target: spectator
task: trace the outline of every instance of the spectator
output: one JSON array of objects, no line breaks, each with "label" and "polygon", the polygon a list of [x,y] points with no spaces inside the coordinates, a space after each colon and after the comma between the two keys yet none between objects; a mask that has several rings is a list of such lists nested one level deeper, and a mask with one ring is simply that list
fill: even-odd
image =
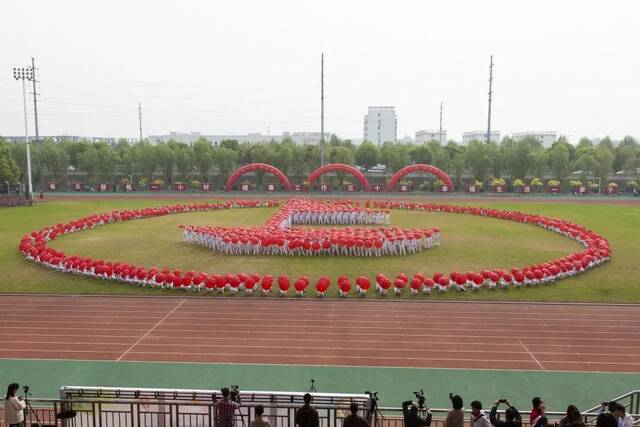
[{"label": "spectator", "polygon": [[584,427],[584,423],[581,415],[578,409],[573,405],[569,405],[566,412],[566,416],[559,420],[559,427]]},{"label": "spectator", "polygon": [[464,421],[463,400],[459,395],[454,395],[449,397],[452,403],[452,410],[448,413],[444,423],[444,427],[464,427]]},{"label": "spectator", "polygon": [[486,415],[482,410],[482,406],[481,402],[477,401],[473,401],[471,404],[471,412],[470,427],[491,427],[490,421]]},{"label": "spectator", "polygon": [[418,413],[418,408],[413,401],[409,400],[402,403],[402,408],[404,419],[404,427],[427,427],[431,425],[432,414],[427,409],[427,414],[426,418],[420,417]]},{"label": "spectator", "polygon": [[[496,427],[521,427],[521,416],[519,412],[516,408],[512,406],[509,400],[504,399],[502,400],[496,400],[491,410],[489,417],[491,424]],[[508,406],[505,412],[505,421],[500,421],[497,417],[497,411],[500,403],[504,403]]]},{"label": "spectator", "polygon": [[230,400],[230,390],[226,387],[221,388],[222,399],[216,403],[215,414],[216,423],[217,427],[234,427],[235,423],[235,411],[241,406],[236,402]]},{"label": "spectator", "polygon": [[530,427],[548,427],[548,421],[545,415],[545,405],[540,397],[534,397],[532,400],[532,404],[533,408],[530,414]]},{"label": "spectator", "polygon": [[21,427],[24,421],[24,410],[26,406],[22,396],[16,397],[16,393],[19,388],[19,383],[11,383],[8,387],[4,403],[5,425],[9,427]]},{"label": "spectator", "polygon": [[598,415],[596,423],[596,427],[618,427],[618,422],[613,414],[609,412],[605,412]]},{"label": "spectator", "polygon": [[634,423],[633,419],[630,415],[626,414],[626,410],[624,406],[618,403],[616,403],[612,408],[611,412],[615,417],[617,421],[619,427],[633,427]]},{"label": "spectator", "polygon": [[254,409],[255,414],[255,418],[250,422],[249,427],[271,427],[270,422],[266,419],[263,418],[264,408],[262,405],[256,405]]},{"label": "spectator", "polygon": [[310,405],[312,398],[310,394],[306,393],[303,397],[304,405],[297,410],[295,417],[295,425],[299,427],[319,427],[319,422],[318,413],[315,408]]},{"label": "spectator", "polygon": [[370,427],[370,424],[363,418],[358,415],[359,406],[355,401],[350,404],[350,410],[351,414],[346,417],[343,421],[343,427]]}]

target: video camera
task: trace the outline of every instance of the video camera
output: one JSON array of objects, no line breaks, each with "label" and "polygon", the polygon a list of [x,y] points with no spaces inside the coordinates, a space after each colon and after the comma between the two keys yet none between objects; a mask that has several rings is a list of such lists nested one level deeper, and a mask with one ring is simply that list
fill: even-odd
[{"label": "video camera", "polygon": [[231,385],[230,387],[229,385],[230,395],[230,400],[234,401],[235,402],[240,403],[240,393],[239,386],[237,385]]},{"label": "video camera", "polygon": [[417,400],[418,408],[418,409],[422,410],[426,409],[425,405],[426,399],[423,389],[420,389],[420,390],[413,393]]},{"label": "video camera", "polygon": [[28,391],[30,390],[30,386],[26,385],[23,386],[23,391],[25,396],[29,396],[32,394]]}]

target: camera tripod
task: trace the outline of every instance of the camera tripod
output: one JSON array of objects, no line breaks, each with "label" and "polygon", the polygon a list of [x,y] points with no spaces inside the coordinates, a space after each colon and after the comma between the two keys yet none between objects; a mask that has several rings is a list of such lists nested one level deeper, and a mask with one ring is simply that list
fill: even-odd
[{"label": "camera tripod", "polygon": [[[25,415],[27,415],[31,412],[33,414],[37,422],[38,427],[42,426],[42,424],[37,414],[37,411],[34,409],[29,401],[29,397],[31,396],[31,393],[29,393],[29,389],[28,385],[23,387],[24,393],[24,400],[26,408],[25,409]],[[34,426],[33,422],[31,425]]]},{"label": "camera tripod", "polygon": [[385,418],[380,411],[378,405],[378,399],[377,392],[373,392],[365,391],[365,393],[369,395],[369,415],[367,420],[372,427],[382,427],[385,423],[386,419]]},{"label": "camera tripod", "polygon": [[317,390],[315,386],[315,379],[311,378],[310,381],[309,393],[310,392],[317,392]]}]

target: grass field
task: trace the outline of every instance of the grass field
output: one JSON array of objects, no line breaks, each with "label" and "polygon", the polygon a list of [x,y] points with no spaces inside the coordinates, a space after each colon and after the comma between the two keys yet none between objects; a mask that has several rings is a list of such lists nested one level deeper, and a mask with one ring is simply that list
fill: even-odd
[{"label": "grass field", "polygon": [[[305,274],[313,279],[326,274],[334,279],[343,273],[353,278],[359,275],[374,276],[378,271],[394,277],[399,271],[411,274],[420,271],[426,273],[475,270],[486,268],[507,268],[549,260],[581,248],[577,243],[539,228],[500,220],[462,215],[416,212],[396,210],[391,213],[392,224],[399,227],[438,226],[443,230],[442,246],[419,254],[403,257],[363,258],[327,257],[239,257],[216,254],[205,248],[183,244],[177,224],[261,225],[276,210],[261,208],[175,215],[108,225],[98,229],[59,238],[51,246],[67,253],[141,264],[217,273],[236,272],[286,274],[296,277]],[[580,277],[537,288],[458,293],[453,292],[425,297],[432,299],[516,300],[618,302],[640,302],[640,211],[637,206],[629,205],[500,202],[487,200],[477,205],[519,210],[567,219],[586,225],[609,239],[614,251],[612,261]],[[93,213],[122,208],[133,208],[185,201],[123,200],[105,199],[86,201],[51,201],[35,207],[23,207],[0,210],[0,292],[183,295],[180,291],[147,289],[62,274],[25,261],[16,248],[20,238],[26,232]]]}]

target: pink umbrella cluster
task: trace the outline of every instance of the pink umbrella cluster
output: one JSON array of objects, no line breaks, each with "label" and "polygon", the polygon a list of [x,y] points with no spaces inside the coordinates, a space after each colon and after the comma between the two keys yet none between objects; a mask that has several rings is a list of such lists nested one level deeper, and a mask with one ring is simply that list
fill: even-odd
[{"label": "pink umbrella cluster", "polygon": [[184,242],[200,245],[211,249],[216,252],[231,255],[263,255],[332,256],[381,256],[406,255],[429,249],[440,244],[440,232],[438,228],[405,229],[386,227],[367,228],[363,227],[331,228],[293,228],[294,224],[335,225],[376,225],[389,223],[389,210],[364,208],[359,204],[350,201],[332,202],[315,201],[304,198],[294,198],[289,201],[261,227],[182,226]]},{"label": "pink umbrella cluster", "polygon": [[[48,242],[64,235],[93,229],[107,224],[181,213],[243,208],[276,207],[279,202],[238,200],[221,203],[184,204],[131,210],[119,210],[85,217],[65,223],[60,223],[23,235],[18,248],[28,260],[61,272],[150,287],[209,291],[228,295],[259,292],[263,295],[308,295],[310,287],[315,288],[315,295],[324,297],[332,285],[332,280],[325,276],[313,280],[304,275],[294,278],[284,275],[236,273],[229,274],[187,271],[174,268],[148,267],[120,261],[111,261],[62,252],[48,246]],[[583,245],[584,249],[547,262],[508,269],[492,268],[476,271],[456,271],[446,274],[439,272],[429,275],[418,272],[408,275],[402,272],[391,278],[378,273],[372,281],[368,275],[361,275],[353,280],[345,274],[337,278],[336,283],[338,295],[345,296],[353,294],[366,296],[374,283],[375,293],[382,295],[389,293],[402,294],[408,291],[411,295],[428,294],[434,291],[490,289],[544,285],[566,277],[576,276],[610,259],[611,249],[606,239],[585,227],[568,221],[514,211],[465,206],[389,201],[370,201],[361,208],[372,212],[399,209],[484,216],[538,226],[577,241]],[[290,217],[285,210],[281,210],[268,221],[278,224]],[[340,202],[332,205],[352,209],[360,205],[353,203]]]}]

